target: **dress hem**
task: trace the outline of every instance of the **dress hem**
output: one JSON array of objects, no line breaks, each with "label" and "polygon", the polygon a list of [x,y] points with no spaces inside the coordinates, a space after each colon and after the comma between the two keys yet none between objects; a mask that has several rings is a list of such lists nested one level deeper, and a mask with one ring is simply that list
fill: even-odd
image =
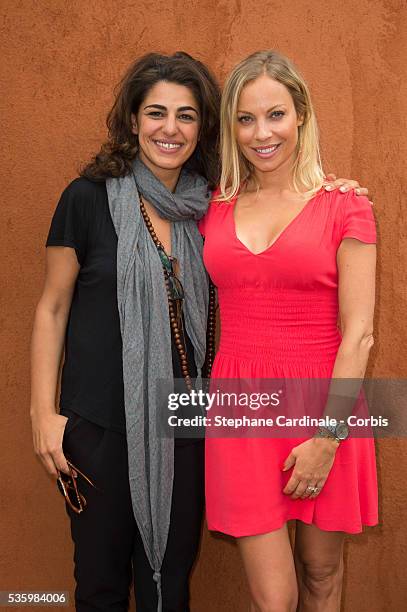
[{"label": "dress hem", "polygon": [[308,521],[301,517],[291,516],[278,523],[269,524],[263,527],[256,527],[249,530],[232,530],[208,525],[208,530],[225,534],[236,538],[241,537],[245,537],[259,535],[263,535],[280,529],[289,521],[298,520],[307,525],[313,525],[323,531],[337,531],[351,534],[355,534],[363,532],[363,527],[373,527],[378,525],[378,516],[371,516],[365,519],[360,523],[349,525],[344,525],[338,526],[337,522],[321,520]]}]

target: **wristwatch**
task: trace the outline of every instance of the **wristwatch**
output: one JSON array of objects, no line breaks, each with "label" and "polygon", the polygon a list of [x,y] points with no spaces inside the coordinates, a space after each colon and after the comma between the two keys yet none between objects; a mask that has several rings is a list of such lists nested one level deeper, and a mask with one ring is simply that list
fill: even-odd
[{"label": "wristwatch", "polygon": [[327,425],[319,428],[317,432],[314,437],[321,438],[329,438],[334,439],[339,442],[346,440],[349,435],[349,429],[346,423],[340,422],[335,425]]}]

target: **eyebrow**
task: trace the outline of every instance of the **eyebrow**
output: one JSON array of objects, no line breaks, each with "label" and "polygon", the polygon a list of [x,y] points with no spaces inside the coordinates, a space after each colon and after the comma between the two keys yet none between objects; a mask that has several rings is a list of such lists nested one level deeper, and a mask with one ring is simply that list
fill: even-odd
[{"label": "eyebrow", "polygon": [[[194,111],[197,115],[198,113],[198,112],[194,107],[190,106],[182,106],[177,109],[178,112],[185,111]],[[144,106],[144,110],[148,109],[149,108],[156,108],[163,111],[167,110],[167,107],[157,104],[152,104],[145,107]]]},{"label": "eyebrow", "polygon": [[[282,103],[275,105],[266,111],[267,113],[273,110],[278,107],[281,107],[286,106]],[[251,112],[238,109],[237,112],[245,113],[248,114],[252,114]]]}]

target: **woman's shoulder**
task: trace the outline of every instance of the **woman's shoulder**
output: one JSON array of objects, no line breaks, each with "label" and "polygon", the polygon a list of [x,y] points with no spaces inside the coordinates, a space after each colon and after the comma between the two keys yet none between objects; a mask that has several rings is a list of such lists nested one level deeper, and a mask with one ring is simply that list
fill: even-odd
[{"label": "woman's shoulder", "polygon": [[60,196],[54,213],[55,219],[61,223],[68,223],[68,219],[71,224],[85,225],[88,226],[91,220],[102,217],[105,217],[108,211],[108,201],[105,182],[96,182],[80,176],[74,179],[65,187]]},{"label": "woman's shoulder", "polygon": [[79,176],[71,181],[65,188],[62,193],[57,207],[69,210],[74,214],[82,216],[94,215],[99,213],[104,213],[108,204],[108,200],[105,181],[93,181],[85,177]]},{"label": "woman's shoulder", "polygon": [[218,186],[212,191],[209,203],[209,207],[210,206],[218,204],[217,198],[220,196],[221,192],[220,186]]},{"label": "woman's shoulder", "polygon": [[230,206],[231,201],[218,200],[218,198],[221,194],[221,190],[220,187],[217,187],[212,191],[207,210],[203,218],[199,221],[198,226],[200,232],[204,237],[209,227],[214,225],[212,224],[217,224],[221,219],[226,207]]},{"label": "woman's shoulder", "polygon": [[96,197],[103,198],[107,197],[106,186],[105,181],[93,181],[83,176],[79,176],[72,180],[67,186],[63,192],[77,199],[82,199],[85,201]]},{"label": "woman's shoulder", "polygon": [[222,190],[220,186],[217,186],[213,191],[211,195],[210,204],[210,205],[217,206],[228,204],[228,205],[234,202],[237,198],[238,194],[237,193],[234,197],[227,199],[219,199],[222,195]]},{"label": "woman's shoulder", "polygon": [[373,243],[376,241],[376,236],[375,221],[371,203],[366,196],[356,195],[354,188],[342,193],[339,189],[332,191],[324,191],[319,201],[325,209],[325,215],[331,216],[335,227],[336,227],[341,239],[348,237],[357,239],[364,242]]},{"label": "woman's shoulder", "polygon": [[331,191],[327,191],[325,188],[321,188],[320,192],[317,193],[323,206],[328,207],[332,214],[343,214],[354,208],[371,211],[372,205],[366,196],[358,195],[356,194],[355,189],[350,189],[344,192],[340,191],[340,189],[335,189]]}]

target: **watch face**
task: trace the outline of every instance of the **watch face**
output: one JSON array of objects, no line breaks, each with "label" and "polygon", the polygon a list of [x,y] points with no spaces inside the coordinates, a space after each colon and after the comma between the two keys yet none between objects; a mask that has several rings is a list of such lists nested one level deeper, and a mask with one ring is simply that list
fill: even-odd
[{"label": "watch face", "polygon": [[336,434],[337,438],[341,440],[345,440],[348,436],[349,432],[348,426],[344,423],[339,423],[336,427]]}]

